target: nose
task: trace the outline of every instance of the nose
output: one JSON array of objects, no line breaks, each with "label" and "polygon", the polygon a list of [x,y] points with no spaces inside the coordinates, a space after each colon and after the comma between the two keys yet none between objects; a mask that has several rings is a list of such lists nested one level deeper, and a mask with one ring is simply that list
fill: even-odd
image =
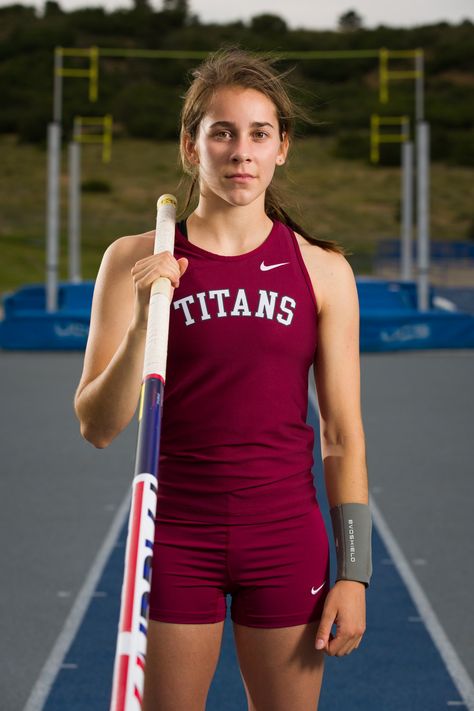
[{"label": "nose", "polygon": [[251,160],[251,156],[249,147],[248,142],[243,136],[234,144],[233,149],[231,156],[232,162],[236,163],[247,162]]}]

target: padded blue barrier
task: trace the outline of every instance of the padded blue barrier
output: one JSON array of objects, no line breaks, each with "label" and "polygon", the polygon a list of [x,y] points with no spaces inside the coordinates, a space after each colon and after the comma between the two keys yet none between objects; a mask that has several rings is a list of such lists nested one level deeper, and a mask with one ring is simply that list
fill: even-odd
[{"label": "padded blue barrier", "polygon": [[[430,262],[441,263],[470,263],[474,266],[474,241],[443,240],[430,240]],[[379,264],[389,261],[395,261],[400,265],[401,251],[401,241],[399,237],[394,239],[385,239],[381,240],[377,243],[374,257],[374,264]],[[412,243],[412,258],[416,262],[418,245],[416,239]]]},{"label": "padded blue barrier", "polygon": [[370,277],[356,277],[360,309],[360,351],[365,352],[451,348],[474,348],[474,315],[457,309],[455,303],[451,303],[449,309],[436,306],[436,287],[429,286],[429,310],[425,312],[417,310],[417,286],[415,281],[407,282]]},{"label": "padded blue barrier", "polygon": [[[364,352],[450,348],[474,348],[474,313],[457,308],[455,303],[450,303],[445,289],[443,299],[436,299],[436,288],[431,286],[429,290],[429,310],[425,312],[418,311],[416,281],[405,282],[374,277],[356,277],[360,309],[360,350]],[[87,342],[94,285],[94,281],[86,281],[79,284],[61,283],[58,288],[58,310],[49,314],[45,309],[46,302],[44,285],[37,284],[24,286],[17,291],[4,297],[4,320],[0,322],[0,348],[14,350],[84,350]]]},{"label": "padded blue barrier", "polygon": [[46,310],[46,297],[44,284],[36,284],[23,286],[17,291],[4,297],[3,301],[4,313],[4,320],[0,322],[0,348],[14,350],[84,350],[87,342],[94,285],[95,281],[85,281],[78,284],[62,283],[58,285],[58,310],[49,314]]}]

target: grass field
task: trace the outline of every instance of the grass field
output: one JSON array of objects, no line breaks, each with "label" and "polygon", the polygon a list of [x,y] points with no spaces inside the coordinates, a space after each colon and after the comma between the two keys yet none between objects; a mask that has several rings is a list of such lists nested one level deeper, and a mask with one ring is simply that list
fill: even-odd
[{"label": "grass field", "polygon": [[[372,273],[371,259],[375,245],[380,239],[397,237],[399,233],[400,187],[400,168],[382,167],[333,157],[333,138],[313,138],[296,141],[287,166],[279,174],[278,184],[286,186],[287,206],[289,213],[313,235],[342,243],[354,253],[348,257],[356,273]],[[122,139],[115,141],[112,150],[112,162],[103,164],[99,146],[84,146],[82,152],[82,181],[101,180],[109,187],[109,192],[82,192],[82,275],[85,280],[95,278],[102,254],[107,245],[119,236],[137,233],[154,228],[156,198],[164,192],[174,192],[183,206],[184,188],[178,189],[180,174],[176,144]],[[45,270],[46,151],[33,145],[18,145],[15,136],[0,136],[0,150],[2,158],[0,201],[0,291],[5,292],[27,283],[43,282]],[[430,192],[431,214],[430,226],[432,239],[466,239],[473,228],[472,199],[472,169],[433,163]],[[67,172],[66,151],[62,150],[60,279],[67,279]]]}]

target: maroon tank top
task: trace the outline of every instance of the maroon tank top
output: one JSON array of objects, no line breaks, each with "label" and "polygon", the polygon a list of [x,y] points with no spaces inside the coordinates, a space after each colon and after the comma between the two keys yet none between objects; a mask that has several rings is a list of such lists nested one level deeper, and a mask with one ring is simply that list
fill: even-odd
[{"label": "maroon tank top", "polygon": [[182,223],[176,226],[174,256],[188,258],[189,265],[173,295],[171,306],[165,392],[161,430],[157,517],[214,523],[255,523],[288,518],[306,513],[314,506],[316,495],[312,471],[314,436],[313,428],[306,423],[308,400],[308,373],[314,359],[317,340],[317,308],[315,294],[294,231],[276,220],[265,241],[252,251],[234,256],[217,255],[189,242]]}]

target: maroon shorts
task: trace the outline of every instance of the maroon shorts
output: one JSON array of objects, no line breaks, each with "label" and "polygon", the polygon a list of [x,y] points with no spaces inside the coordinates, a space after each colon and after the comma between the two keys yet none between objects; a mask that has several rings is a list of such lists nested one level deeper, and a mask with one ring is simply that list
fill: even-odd
[{"label": "maroon shorts", "polygon": [[231,594],[231,619],[236,623],[253,627],[272,628],[304,624],[321,618],[324,602],[329,589],[329,545],[324,521],[317,500],[309,513],[288,519],[258,524],[216,524],[163,520],[156,521],[150,600],[149,619],[177,623],[216,623],[226,619],[226,595]]}]

